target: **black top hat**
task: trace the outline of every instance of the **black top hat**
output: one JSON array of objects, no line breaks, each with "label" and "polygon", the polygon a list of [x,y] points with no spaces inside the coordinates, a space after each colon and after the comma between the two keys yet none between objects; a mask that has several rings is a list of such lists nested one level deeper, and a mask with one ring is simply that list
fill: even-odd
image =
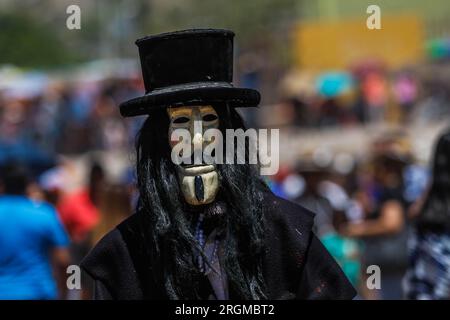
[{"label": "black top hat", "polygon": [[146,94],[120,104],[120,113],[126,117],[147,114],[158,107],[226,103],[232,107],[256,107],[260,100],[260,95],[257,90],[242,88],[236,88],[232,86],[233,68],[233,41],[234,33],[228,30],[208,29],[194,29],[161,34],[138,39],[136,43],[139,49],[140,58]]}]

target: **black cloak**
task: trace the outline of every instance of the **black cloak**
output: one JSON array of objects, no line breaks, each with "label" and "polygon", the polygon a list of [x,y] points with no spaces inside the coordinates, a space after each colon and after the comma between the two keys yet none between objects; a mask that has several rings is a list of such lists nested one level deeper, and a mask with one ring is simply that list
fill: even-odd
[{"label": "black cloak", "polygon": [[[263,263],[263,272],[269,299],[352,299],[356,294],[354,289],[336,262],[312,231],[314,214],[301,206],[292,202],[277,197],[270,192],[264,192],[264,205],[270,210],[266,210],[266,238],[267,250]],[[165,294],[159,289],[160,285],[151,279],[150,272],[146,268],[142,258],[136,249],[141,245],[135,235],[139,221],[138,217],[139,213],[135,213],[106,235],[91,251],[84,259],[81,264],[82,269],[95,281],[94,299],[138,300],[143,299],[166,299]]]}]

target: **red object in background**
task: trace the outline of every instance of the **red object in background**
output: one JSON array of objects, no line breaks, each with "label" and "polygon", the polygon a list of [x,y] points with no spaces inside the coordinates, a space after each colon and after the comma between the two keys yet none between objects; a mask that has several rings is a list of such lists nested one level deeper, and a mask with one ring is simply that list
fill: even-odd
[{"label": "red object in background", "polygon": [[291,172],[291,171],[289,167],[285,165],[281,165],[277,173],[273,176],[271,178],[274,182],[278,183],[282,183],[285,179]]},{"label": "red object in background", "polygon": [[384,77],[380,74],[376,73],[372,73],[367,75],[367,77],[363,80],[362,87],[363,92],[367,102],[371,106],[375,107],[379,107],[383,106],[386,102],[387,98],[387,92],[386,83]]},{"label": "red object in background", "polygon": [[57,207],[61,219],[72,240],[76,242],[84,240],[96,225],[99,221],[99,210],[93,203],[90,198],[88,189],[83,189],[79,191],[65,196]]}]

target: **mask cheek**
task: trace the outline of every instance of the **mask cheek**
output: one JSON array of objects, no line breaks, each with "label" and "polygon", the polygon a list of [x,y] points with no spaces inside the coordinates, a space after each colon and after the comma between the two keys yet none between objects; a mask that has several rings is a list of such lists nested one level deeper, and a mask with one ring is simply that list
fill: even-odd
[{"label": "mask cheek", "polygon": [[171,149],[175,147],[178,144],[183,142],[183,137],[179,131],[179,135],[173,133],[180,129],[185,130],[189,130],[184,127],[180,126],[174,127],[171,126],[169,129],[168,134],[168,141]]},{"label": "mask cheek", "polygon": [[177,139],[173,139],[173,141],[170,134],[169,136],[169,144],[171,149],[172,149],[181,141]]}]

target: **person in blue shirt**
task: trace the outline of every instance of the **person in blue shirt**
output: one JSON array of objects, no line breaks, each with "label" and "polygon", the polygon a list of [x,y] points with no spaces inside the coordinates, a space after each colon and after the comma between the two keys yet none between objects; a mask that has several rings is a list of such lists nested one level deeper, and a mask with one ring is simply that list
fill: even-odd
[{"label": "person in blue shirt", "polygon": [[54,208],[47,203],[33,201],[26,196],[28,181],[26,170],[18,165],[9,165],[4,168],[1,181],[2,193],[0,197],[0,299],[54,299],[58,298],[57,282],[53,276],[54,270],[56,275],[62,275],[69,262],[69,255],[68,250],[69,240]]}]

